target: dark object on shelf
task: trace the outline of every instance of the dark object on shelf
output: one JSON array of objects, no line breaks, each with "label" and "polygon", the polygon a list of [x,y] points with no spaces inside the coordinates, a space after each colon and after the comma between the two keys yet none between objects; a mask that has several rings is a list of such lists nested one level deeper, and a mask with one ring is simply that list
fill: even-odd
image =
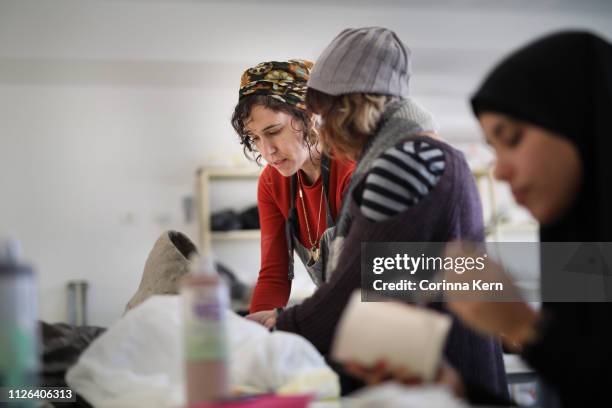
[{"label": "dark object on shelf", "polygon": [[220,263],[216,262],[215,265],[219,274],[226,279],[230,292],[230,299],[238,301],[249,301],[248,297],[250,296],[250,289],[247,285],[240,281],[232,271],[224,265]]},{"label": "dark object on shelf", "polygon": [[240,217],[234,210],[229,209],[216,212],[211,215],[211,231],[223,231],[238,230],[242,229],[242,223]]},{"label": "dark object on shelf", "polygon": [[242,229],[260,229],[260,225],[258,209],[256,205],[246,209],[240,213],[240,218],[242,225]]},{"label": "dark object on shelf", "polygon": [[254,205],[238,213],[232,209],[228,209],[215,212],[211,214],[211,231],[247,230],[260,229],[258,207]]}]

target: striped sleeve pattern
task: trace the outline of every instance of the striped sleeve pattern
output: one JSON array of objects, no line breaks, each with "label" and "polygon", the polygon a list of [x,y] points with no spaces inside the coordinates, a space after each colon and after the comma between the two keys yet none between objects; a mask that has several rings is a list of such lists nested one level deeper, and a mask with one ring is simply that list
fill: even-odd
[{"label": "striped sleeve pattern", "polygon": [[374,161],[373,165],[366,178],[362,196],[358,201],[362,214],[368,219],[378,222],[385,220],[408,209],[422,200],[437,183],[445,168],[445,158],[442,150],[423,141],[407,141],[390,148]]}]

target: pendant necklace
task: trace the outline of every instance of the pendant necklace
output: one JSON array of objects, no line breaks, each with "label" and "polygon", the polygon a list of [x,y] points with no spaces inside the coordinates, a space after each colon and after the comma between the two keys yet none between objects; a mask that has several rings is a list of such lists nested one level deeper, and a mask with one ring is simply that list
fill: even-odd
[{"label": "pendant necklace", "polygon": [[299,171],[298,171],[297,175],[298,179],[298,191],[299,195],[302,205],[307,231],[310,247],[309,251],[312,259],[317,262],[320,256],[320,249],[319,245],[320,241],[319,232],[319,227],[321,214],[323,191],[323,185],[321,185],[321,191],[319,207],[316,232],[314,241],[312,239],[305,206],[305,201],[303,195],[302,182]]}]

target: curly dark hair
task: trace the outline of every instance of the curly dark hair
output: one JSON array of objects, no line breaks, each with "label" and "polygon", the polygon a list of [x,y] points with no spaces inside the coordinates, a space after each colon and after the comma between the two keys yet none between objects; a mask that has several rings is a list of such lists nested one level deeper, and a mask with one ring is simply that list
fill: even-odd
[{"label": "curly dark hair", "polygon": [[316,146],[317,138],[317,131],[313,128],[313,124],[309,112],[303,110],[267,95],[253,95],[241,99],[235,108],[231,120],[232,125],[240,139],[240,143],[243,147],[243,152],[248,159],[256,161],[257,164],[261,165],[261,155],[256,149],[246,128],[245,123],[249,117],[254,106],[258,105],[270,109],[275,112],[283,112],[292,116],[292,126],[295,131],[301,129],[295,125],[295,120],[299,123],[303,132],[303,139],[304,143],[309,149],[313,146]]}]

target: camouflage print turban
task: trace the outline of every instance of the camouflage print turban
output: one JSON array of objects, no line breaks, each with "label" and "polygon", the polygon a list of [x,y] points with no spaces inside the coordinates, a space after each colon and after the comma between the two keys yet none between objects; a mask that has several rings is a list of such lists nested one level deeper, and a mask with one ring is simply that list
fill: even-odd
[{"label": "camouflage print turban", "polygon": [[239,100],[252,95],[263,95],[268,96],[306,111],[305,100],[307,87],[306,86],[313,63],[306,60],[289,60],[287,61],[276,61],[264,62],[248,69],[242,74],[239,95]]}]

